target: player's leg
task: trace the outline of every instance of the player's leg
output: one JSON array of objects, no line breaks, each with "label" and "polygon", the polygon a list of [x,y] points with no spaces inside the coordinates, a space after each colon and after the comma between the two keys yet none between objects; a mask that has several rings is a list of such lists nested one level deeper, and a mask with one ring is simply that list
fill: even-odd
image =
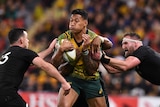
[{"label": "player's leg", "polygon": [[81,90],[81,92],[78,98],[73,106],[74,107],[88,107],[88,105],[86,99],[86,98],[83,92]]},{"label": "player's leg", "polygon": [[73,91],[72,87],[68,95],[65,96],[64,94],[64,90],[61,88],[59,92],[58,99],[58,107],[72,107],[75,102],[76,101],[78,97],[78,93],[74,90]]},{"label": "player's leg", "polygon": [[107,107],[106,103],[105,96],[101,97],[92,98],[87,100],[89,107]]},{"label": "player's leg", "polygon": [[108,96],[104,83],[103,76],[102,78],[102,73],[100,73],[100,82],[102,86],[102,90],[103,89],[106,101],[107,107],[109,107],[109,103]]},{"label": "player's leg", "polygon": [[72,88],[71,89],[68,95],[65,96],[64,94],[64,90],[61,88],[59,92],[58,101],[58,107],[72,107],[75,102],[77,99],[80,93],[79,81],[77,81],[77,79],[73,77],[69,76],[68,76],[66,77],[65,77],[68,82],[70,83]]},{"label": "player's leg", "polygon": [[[74,107],[89,107],[87,103],[86,98],[83,92],[81,92],[78,98],[73,106]],[[104,81],[103,80],[101,75],[100,82],[102,86],[103,92],[104,90],[105,99],[107,106],[105,107],[109,107],[108,95],[106,91],[106,89],[104,85]]]},{"label": "player's leg", "polygon": [[84,91],[87,101],[87,102],[89,106],[90,107],[107,107],[105,98],[104,91],[102,88],[102,86],[100,81],[99,79],[97,80],[93,80],[85,81],[84,86],[83,84]]}]

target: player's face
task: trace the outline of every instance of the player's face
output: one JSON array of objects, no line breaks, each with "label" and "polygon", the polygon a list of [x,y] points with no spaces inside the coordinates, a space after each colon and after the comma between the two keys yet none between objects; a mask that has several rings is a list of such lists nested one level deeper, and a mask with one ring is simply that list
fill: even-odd
[{"label": "player's face", "polygon": [[83,32],[83,31],[87,25],[87,20],[84,20],[81,15],[77,14],[72,14],[74,15],[71,15],[69,23],[69,29],[72,31],[70,32],[77,33]]},{"label": "player's face", "polygon": [[[128,35],[127,37],[123,38],[122,45],[122,47],[125,53],[125,57],[128,57],[129,55],[133,55],[132,54],[135,50],[136,42],[132,41],[129,40],[131,39]],[[126,38],[126,40],[124,39]]]},{"label": "player's face", "polygon": [[29,42],[28,35],[26,31],[24,31],[24,35],[22,40],[23,46],[24,48],[28,49]]}]

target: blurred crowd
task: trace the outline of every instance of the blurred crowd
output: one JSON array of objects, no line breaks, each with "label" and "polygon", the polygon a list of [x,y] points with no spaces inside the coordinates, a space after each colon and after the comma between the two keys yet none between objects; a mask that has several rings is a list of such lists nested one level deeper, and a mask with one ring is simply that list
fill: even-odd
[{"label": "blurred crowd", "polygon": [[[121,39],[124,33],[129,32],[134,32],[138,33],[141,37],[143,41],[144,45],[148,45],[160,53],[160,1],[158,0],[0,0],[0,55],[8,46],[7,35],[10,29],[16,27],[23,27],[27,29],[29,34],[30,44],[29,48],[37,52],[45,49],[53,39],[57,37],[66,30],[68,29],[68,25],[70,13],[73,9],[78,8],[82,8],[86,10],[89,14],[89,23],[88,28],[92,30],[102,36],[109,38],[114,44],[112,48],[105,52],[110,56],[121,59],[124,59],[123,54],[121,47]],[[106,88],[109,95],[121,95],[142,96],[146,95],[155,96],[160,96],[160,87],[152,84],[140,78],[134,70],[123,73],[113,74],[108,74],[107,71],[102,72],[105,83]],[[21,85],[20,90],[25,91],[43,91],[58,92],[60,85],[56,80],[47,76],[42,70],[32,66],[27,70],[29,71],[25,75],[23,83]],[[52,54],[45,59],[50,63]]]}]

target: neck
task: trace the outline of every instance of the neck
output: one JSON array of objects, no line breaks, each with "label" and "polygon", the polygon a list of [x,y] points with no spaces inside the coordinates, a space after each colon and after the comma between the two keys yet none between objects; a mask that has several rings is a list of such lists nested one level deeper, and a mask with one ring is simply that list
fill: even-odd
[{"label": "neck", "polygon": [[15,43],[10,45],[11,46],[18,46],[23,48],[24,46],[23,45],[18,43]]},{"label": "neck", "polygon": [[82,35],[85,34],[86,34],[87,28],[82,29],[80,32],[77,33],[73,33],[73,36],[75,40],[79,43],[80,42],[82,42]]}]

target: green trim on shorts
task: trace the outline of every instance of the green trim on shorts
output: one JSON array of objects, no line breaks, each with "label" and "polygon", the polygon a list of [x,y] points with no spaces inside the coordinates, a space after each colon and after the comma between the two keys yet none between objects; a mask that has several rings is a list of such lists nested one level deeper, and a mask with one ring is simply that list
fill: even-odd
[{"label": "green trim on shorts", "polygon": [[104,93],[99,79],[95,80],[85,80],[70,76],[67,76],[66,79],[71,85],[71,86],[78,94],[83,93],[84,93],[86,99],[94,98],[96,97],[100,97],[104,96]]}]

